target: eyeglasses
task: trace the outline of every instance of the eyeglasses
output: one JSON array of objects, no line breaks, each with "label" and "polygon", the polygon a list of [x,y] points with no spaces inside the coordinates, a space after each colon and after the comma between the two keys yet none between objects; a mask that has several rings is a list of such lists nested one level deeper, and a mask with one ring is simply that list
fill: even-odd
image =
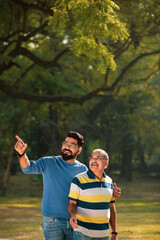
[{"label": "eyeglasses", "polygon": [[89,160],[93,159],[92,160],[100,161],[105,160],[104,156],[103,158],[98,156],[98,157],[95,158],[91,156],[90,155]]},{"label": "eyeglasses", "polygon": [[61,145],[68,146],[69,148],[73,148],[73,149],[77,147],[76,145],[72,143],[72,144],[69,143],[65,141],[61,143],[63,144]]}]

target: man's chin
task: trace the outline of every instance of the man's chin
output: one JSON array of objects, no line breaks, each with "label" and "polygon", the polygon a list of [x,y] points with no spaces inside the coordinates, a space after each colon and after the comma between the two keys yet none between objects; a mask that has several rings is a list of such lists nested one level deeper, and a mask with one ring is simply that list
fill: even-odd
[{"label": "man's chin", "polygon": [[93,169],[93,171],[98,169],[98,166],[93,166],[90,168],[92,172]]},{"label": "man's chin", "polygon": [[67,161],[68,160],[74,159],[74,156],[73,155],[69,155],[65,154],[62,153],[62,156],[63,160]]}]

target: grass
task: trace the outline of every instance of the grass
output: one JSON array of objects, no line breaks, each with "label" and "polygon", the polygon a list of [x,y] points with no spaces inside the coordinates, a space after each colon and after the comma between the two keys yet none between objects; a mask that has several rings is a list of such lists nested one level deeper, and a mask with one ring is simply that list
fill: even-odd
[{"label": "grass", "polygon": [[17,239],[21,239],[19,240],[26,239],[32,239],[32,240],[36,239],[40,240],[44,239],[42,233],[40,224],[42,219],[41,212],[41,198],[31,197],[1,197],[0,200],[0,223],[1,221],[0,228],[0,238]]},{"label": "grass", "polygon": [[159,202],[157,201],[145,201],[147,200],[141,201],[134,201],[128,200],[130,201],[120,201],[117,205],[118,227],[119,235],[119,239],[135,239],[133,240],[142,239],[160,239],[160,231],[159,233],[160,225],[160,218],[159,209],[160,211]]},{"label": "grass", "polygon": [[[122,190],[122,194],[120,199],[116,203],[118,223],[117,225],[117,229],[119,233],[118,238],[120,240],[130,240],[128,239],[137,240],[141,239],[148,240],[160,240],[160,206],[159,202],[160,198],[160,187],[158,180],[148,180],[137,179],[132,182],[128,183],[117,181]],[[0,197],[0,238],[14,240],[44,240],[40,224],[42,220],[41,209],[42,183],[37,181],[36,176],[20,175],[11,178],[8,192],[7,193],[7,197]]]}]

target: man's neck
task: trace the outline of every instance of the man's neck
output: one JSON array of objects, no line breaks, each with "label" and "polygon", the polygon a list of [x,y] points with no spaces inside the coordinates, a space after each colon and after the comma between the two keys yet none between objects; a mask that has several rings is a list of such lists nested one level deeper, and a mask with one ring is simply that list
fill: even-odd
[{"label": "man's neck", "polygon": [[103,173],[98,174],[100,173],[94,173],[93,171],[93,173],[98,180],[101,180],[103,176]]},{"label": "man's neck", "polygon": [[100,175],[95,175],[98,180],[101,180],[103,175],[104,174]]},{"label": "man's neck", "polygon": [[71,163],[75,162],[76,158],[72,159],[68,159],[68,160],[63,159],[62,155],[61,154],[61,158],[65,161],[69,163]]},{"label": "man's neck", "polygon": [[71,163],[75,162],[76,159],[75,158],[73,159],[65,160],[66,162]]}]

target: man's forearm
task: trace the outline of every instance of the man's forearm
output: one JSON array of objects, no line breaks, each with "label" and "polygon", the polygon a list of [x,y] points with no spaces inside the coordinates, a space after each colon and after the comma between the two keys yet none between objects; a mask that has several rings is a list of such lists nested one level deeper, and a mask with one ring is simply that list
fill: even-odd
[{"label": "man's forearm", "polygon": [[29,160],[26,153],[22,156],[23,157],[18,156],[19,163],[22,168],[27,168],[28,167],[30,163],[29,164]]},{"label": "man's forearm", "polygon": [[110,206],[110,224],[112,232],[116,232],[117,230],[117,220],[116,209],[114,203],[111,203]]},{"label": "man's forearm", "polygon": [[74,228],[78,228],[76,215],[77,207],[77,202],[72,200],[70,200],[68,207],[68,212],[71,218],[70,219],[70,223],[73,229]]},{"label": "man's forearm", "polygon": [[77,207],[75,204],[71,203],[69,203],[68,208],[68,212],[70,216],[70,217],[74,215],[75,216],[76,215]]}]

